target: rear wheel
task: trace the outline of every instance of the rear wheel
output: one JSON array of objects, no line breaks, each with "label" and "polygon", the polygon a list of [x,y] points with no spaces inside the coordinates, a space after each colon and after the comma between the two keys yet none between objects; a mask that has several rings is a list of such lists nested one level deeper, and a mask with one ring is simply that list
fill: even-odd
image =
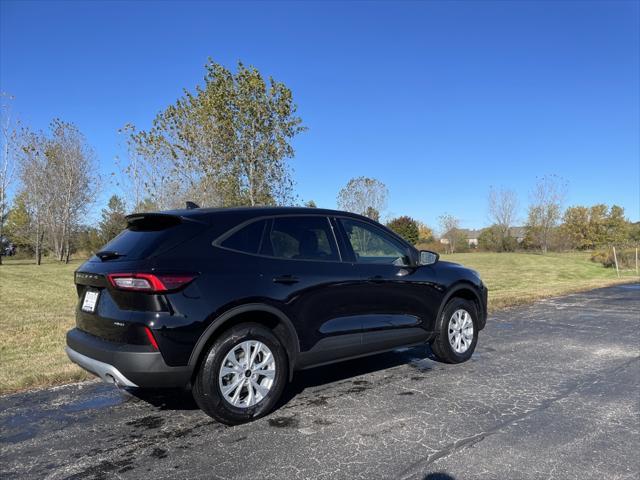
[{"label": "rear wheel", "polygon": [[431,346],[433,352],[439,360],[448,363],[460,363],[470,359],[475,349],[478,337],[477,312],[475,304],[471,301],[460,298],[454,298],[447,303],[438,321],[437,328],[438,334]]},{"label": "rear wheel", "polygon": [[288,374],[288,364],[285,350],[275,335],[267,328],[259,324],[245,323],[233,327],[216,339],[209,349],[201,365],[194,382],[193,391],[194,397],[202,410],[214,419],[226,424],[233,425],[247,422],[267,414],[275,406],[284,388]]}]

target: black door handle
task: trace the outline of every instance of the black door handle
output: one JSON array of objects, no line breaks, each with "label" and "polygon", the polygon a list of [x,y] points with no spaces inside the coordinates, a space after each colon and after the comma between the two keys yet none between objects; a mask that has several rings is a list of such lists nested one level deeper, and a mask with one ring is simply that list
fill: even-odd
[{"label": "black door handle", "polygon": [[294,284],[299,282],[299,278],[292,276],[294,275],[281,275],[273,278],[273,282],[275,283],[279,283],[287,285]]},{"label": "black door handle", "polygon": [[376,275],[369,278],[369,281],[373,282],[378,283],[384,282],[384,277],[381,275]]}]

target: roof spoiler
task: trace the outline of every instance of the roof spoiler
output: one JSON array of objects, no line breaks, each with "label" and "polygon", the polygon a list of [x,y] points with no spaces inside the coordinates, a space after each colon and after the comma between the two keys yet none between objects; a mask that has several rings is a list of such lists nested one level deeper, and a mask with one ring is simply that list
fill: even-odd
[{"label": "roof spoiler", "polygon": [[183,219],[179,216],[171,214],[159,213],[135,213],[126,216],[127,226],[129,228],[150,229],[161,229],[170,227],[182,223]]}]

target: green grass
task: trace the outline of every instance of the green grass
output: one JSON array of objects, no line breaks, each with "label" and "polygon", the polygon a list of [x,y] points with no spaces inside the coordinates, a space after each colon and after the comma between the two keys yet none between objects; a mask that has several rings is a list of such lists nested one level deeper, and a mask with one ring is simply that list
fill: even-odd
[{"label": "green grass", "polygon": [[489,289],[489,304],[491,312],[506,307],[533,302],[538,299],[591,289],[604,286],[633,281],[638,279],[634,271],[621,271],[621,278],[617,277],[615,269],[605,268],[600,264],[590,261],[591,253],[581,252],[551,253],[544,255],[533,253],[466,253],[441,256],[443,260],[453,261],[472,268],[478,271]]},{"label": "green grass", "polygon": [[[73,262],[69,265],[47,262],[39,267],[28,261],[5,259],[5,264],[0,267],[0,394],[35,387],[66,383],[92,377],[68,361],[64,349],[66,331],[74,325],[74,310],[77,299],[73,279],[73,272],[80,262]],[[546,255],[515,253],[496,254],[490,253],[443,255],[444,260],[456,261],[479,271],[490,290],[490,310],[533,301],[540,298],[636,280],[631,272],[626,272],[622,279],[618,279],[614,270],[589,261],[589,253],[550,254]]]},{"label": "green grass", "polygon": [[74,325],[74,310],[77,298],[73,281],[73,272],[80,262],[74,262],[67,265],[50,262],[37,266],[31,261],[3,259],[3,264],[0,268],[0,393],[33,387],[64,383],[90,378],[89,375],[69,361],[64,351],[66,331]]}]

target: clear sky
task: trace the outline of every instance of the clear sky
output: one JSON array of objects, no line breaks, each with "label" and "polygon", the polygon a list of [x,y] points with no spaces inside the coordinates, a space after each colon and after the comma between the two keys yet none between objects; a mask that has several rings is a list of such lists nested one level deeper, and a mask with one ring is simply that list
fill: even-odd
[{"label": "clear sky", "polygon": [[[45,128],[54,116],[77,124],[97,153],[103,176],[115,171],[114,158],[123,148],[116,130],[129,121],[146,129],[156,113],[202,81],[207,56],[232,68],[238,59],[289,85],[308,130],[295,141],[297,155],[292,162],[299,196],[323,207],[335,207],[337,191],[352,177],[364,175],[380,179],[390,188],[387,216],[409,214],[436,227],[438,216],[446,211],[459,217],[466,228],[487,225],[487,194],[490,185],[509,187],[519,192],[522,219],[535,176],[557,173],[569,182],[568,204],[618,203],[635,222],[640,216],[640,1],[506,2],[254,2],[18,2],[0,1],[0,88],[16,97],[13,109],[34,128]],[[105,184],[99,201],[104,202],[114,187]]]}]

